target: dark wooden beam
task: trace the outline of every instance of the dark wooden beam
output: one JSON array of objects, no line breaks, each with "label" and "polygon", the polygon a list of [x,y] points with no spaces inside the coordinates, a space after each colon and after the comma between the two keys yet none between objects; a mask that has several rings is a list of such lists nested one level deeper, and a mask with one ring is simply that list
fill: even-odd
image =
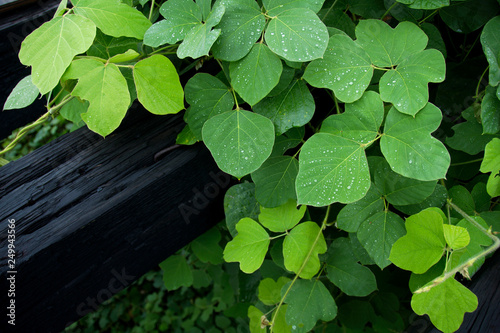
[{"label": "dark wooden beam", "polygon": [[[0,168],[0,264],[0,288],[5,302],[9,275],[15,276],[16,332],[59,332],[67,325],[95,309],[97,305],[125,287],[221,220],[223,216],[222,198],[231,178],[218,169],[209,152],[202,144],[178,147],[156,157],[158,152],[173,145],[177,134],[184,126],[181,116],[153,116],[138,108],[132,108],[123,126],[116,132],[105,139],[84,128],[66,135],[18,160]],[[8,220],[15,220],[15,236],[16,260],[14,268],[9,268],[6,256]],[[4,314],[0,327],[9,328]],[[4,310],[9,305],[3,301],[1,305]],[[18,273],[9,274],[12,269]]]}]

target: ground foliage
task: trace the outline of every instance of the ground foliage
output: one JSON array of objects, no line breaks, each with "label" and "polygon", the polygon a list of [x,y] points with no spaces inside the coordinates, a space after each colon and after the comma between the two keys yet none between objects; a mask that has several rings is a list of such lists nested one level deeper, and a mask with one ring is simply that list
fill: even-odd
[{"label": "ground foliage", "polygon": [[[360,0],[195,0],[148,1],[78,0],[70,4],[63,0],[53,19],[25,38],[19,55],[22,63],[32,67],[32,75],[20,81],[3,108],[20,108],[30,104],[40,93],[48,97],[48,114],[59,112],[75,122],[83,122],[92,130],[106,137],[117,128],[135,98],[150,112],[161,115],[181,112],[185,108],[186,126],[176,140],[183,145],[203,141],[221,169],[240,180],[225,195],[227,237],[222,243],[220,232],[212,232],[191,248],[201,262],[237,262],[246,282],[233,289],[248,316],[250,332],[335,332],[345,330],[356,332],[403,331],[409,324],[401,305],[407,302],[418,315],[427,314],[434,325],[446,333],[459,329],[464,313],[476,310],[478,299],[454,277],[470,278],[500,243],[494,232],[499,226],[500,162],[500,21],[498,1]],[[162,262],[167,289],[185,288],[195,283],[194,269],[182,253]],[[410,272],[411,301],[389,287],[387,273],[396,267]]]}]

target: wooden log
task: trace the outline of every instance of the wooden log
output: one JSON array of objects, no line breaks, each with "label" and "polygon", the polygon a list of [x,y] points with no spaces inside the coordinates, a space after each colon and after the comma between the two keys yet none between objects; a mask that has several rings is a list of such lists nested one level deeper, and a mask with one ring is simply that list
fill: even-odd
[{"label": "wooden log", "polygon": [[[15,276],[16,332],[59,332],[67,325],[97,308],[97,305],[125,287],[221,220],[223,216],[223,196],[231,178],[218,169],[209,152],[203,145],[177,147],[159,155],[160,151],[175,144],[176,135],[184,125],[181,116],[153,116],[133,107],[121,128],[105,139],[85,128],[66,135],[22,158],[0,169],[0,247],[2,251],[0,265],[0,289],[5,296],[8,287],[7,276]],[[15,220],[15,267],[9,268],[6,256],[8,220]],[[1,327],[8,329],[6,322],[4,315]],[[2,309],[8,305],[2,302]]]}]

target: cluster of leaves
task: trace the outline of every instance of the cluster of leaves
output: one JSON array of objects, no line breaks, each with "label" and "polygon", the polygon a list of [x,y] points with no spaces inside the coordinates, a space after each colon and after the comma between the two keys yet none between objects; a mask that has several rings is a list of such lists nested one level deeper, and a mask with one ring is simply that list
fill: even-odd
[{"label": "cluster of leaves", "polygon": [[[457,272],[470,278],[500,243],[491,230],[498,228],[500,184],[500,30],[499,1],[493,0],[297,0],[183,0],[123,2],[116,0],[77,0],[71,8],[63,0],[54,18],[26,38],[20,50],[21,63],[32,66],[32,75],[20,83],[5,105],[23,107],[40,93],[48,96],[48,113],[59,112],[104,136],[118,127],[131,102],[136,99],[154,114],[178,113],[188,103],[184,118],[187,124],[178,137],[178,143],[191,144],[202,140],[221,169],[240,180],[225,196],[226,225],[233,238],[224,248],[224,260],[240,263],[240,269],[254,277],[268,260],[280,270],[278,278],[259,274],[258,301],[247,308],[251,332],[276,332],[349,329],[360,331],[404,330],[404,321],[397,312],[400,303],[386,300],[380,271],[396,266],[410,272],[411,308],[418,314],[428,314],[435,326],[447,333],[458,329],[465,313],[477,308],[477,298],[454,278]],[[183,257],[171,257],[162,265],[175,272],[167,282],[172,288],[189,271]],[[353,321],[349,314],[354,306],[365,310],[365,321]],[[178,73],[190,75],[182,88]],[[379,307],[384,301],[393,305],[390,312]]]}]

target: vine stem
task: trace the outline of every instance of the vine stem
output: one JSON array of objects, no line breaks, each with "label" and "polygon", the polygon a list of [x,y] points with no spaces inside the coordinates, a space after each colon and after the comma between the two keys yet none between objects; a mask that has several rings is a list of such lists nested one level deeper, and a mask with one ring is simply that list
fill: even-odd
[{"label": "vine stem", "polygon": [[479,158],[479,159],[472,160],[464,162],[459,162],[450,164],[450,166],[456,166],[469,164],[479,162],[483,160],[483,158]]},{"label": "vine stem", "polygon": [[488,70],[489,69],[489,65],[488,65],[482,74],[480,78],[476,87],[475,95],[476,99],[478,98],[480,85],[481,85],[481,81],[482,81],[484,76]]},{"label": "vine stem", "polygon": [[500,246],[500,239],[492,234],[491,231],[487,230],[473,219],[466,213],[462,209],[457,206],[448,198],[448,206],[452,208],[458,212],[465,219],[476,227],[491,239],[492,239],[493,243],[490,247],[485,250],[477,255],[474,256],[466,262],[460,265],[440,276],[431,281],[431,283],[424,287],[420,288],[413,293],[417,294],[419,293],[428,292],[432,288],[438,285],[448,279],[454,277],[456,273],[468,268],[475,262],[480,259],[496,251]]},{"label": "vine stem", "polygon": [[287,289],[284,295],[281,299],[272,318],[271,323],[271,328],[270,333],[274,332],[273,331],[274,323],[277,315],[287,296],[295,282],[299,277],[300,273],[302,272],[310,258],[323,230],[326,228],[331,206],[328,206],[326,211],[324,221],[323,219],[322,225],[311,247],[300,268],[297,272],[294,278]]},{"label": "vine stem", "polygon": [[155,0],[152,0],[148,19],[150,22],[152,17],[154,7],[155,5]]},{"label": "vine stem", "polygon": [[381,20],[383,20],[390,12],[398,3],[399,2],[394,2],[393,5],[390,6],[380,19]]}]

